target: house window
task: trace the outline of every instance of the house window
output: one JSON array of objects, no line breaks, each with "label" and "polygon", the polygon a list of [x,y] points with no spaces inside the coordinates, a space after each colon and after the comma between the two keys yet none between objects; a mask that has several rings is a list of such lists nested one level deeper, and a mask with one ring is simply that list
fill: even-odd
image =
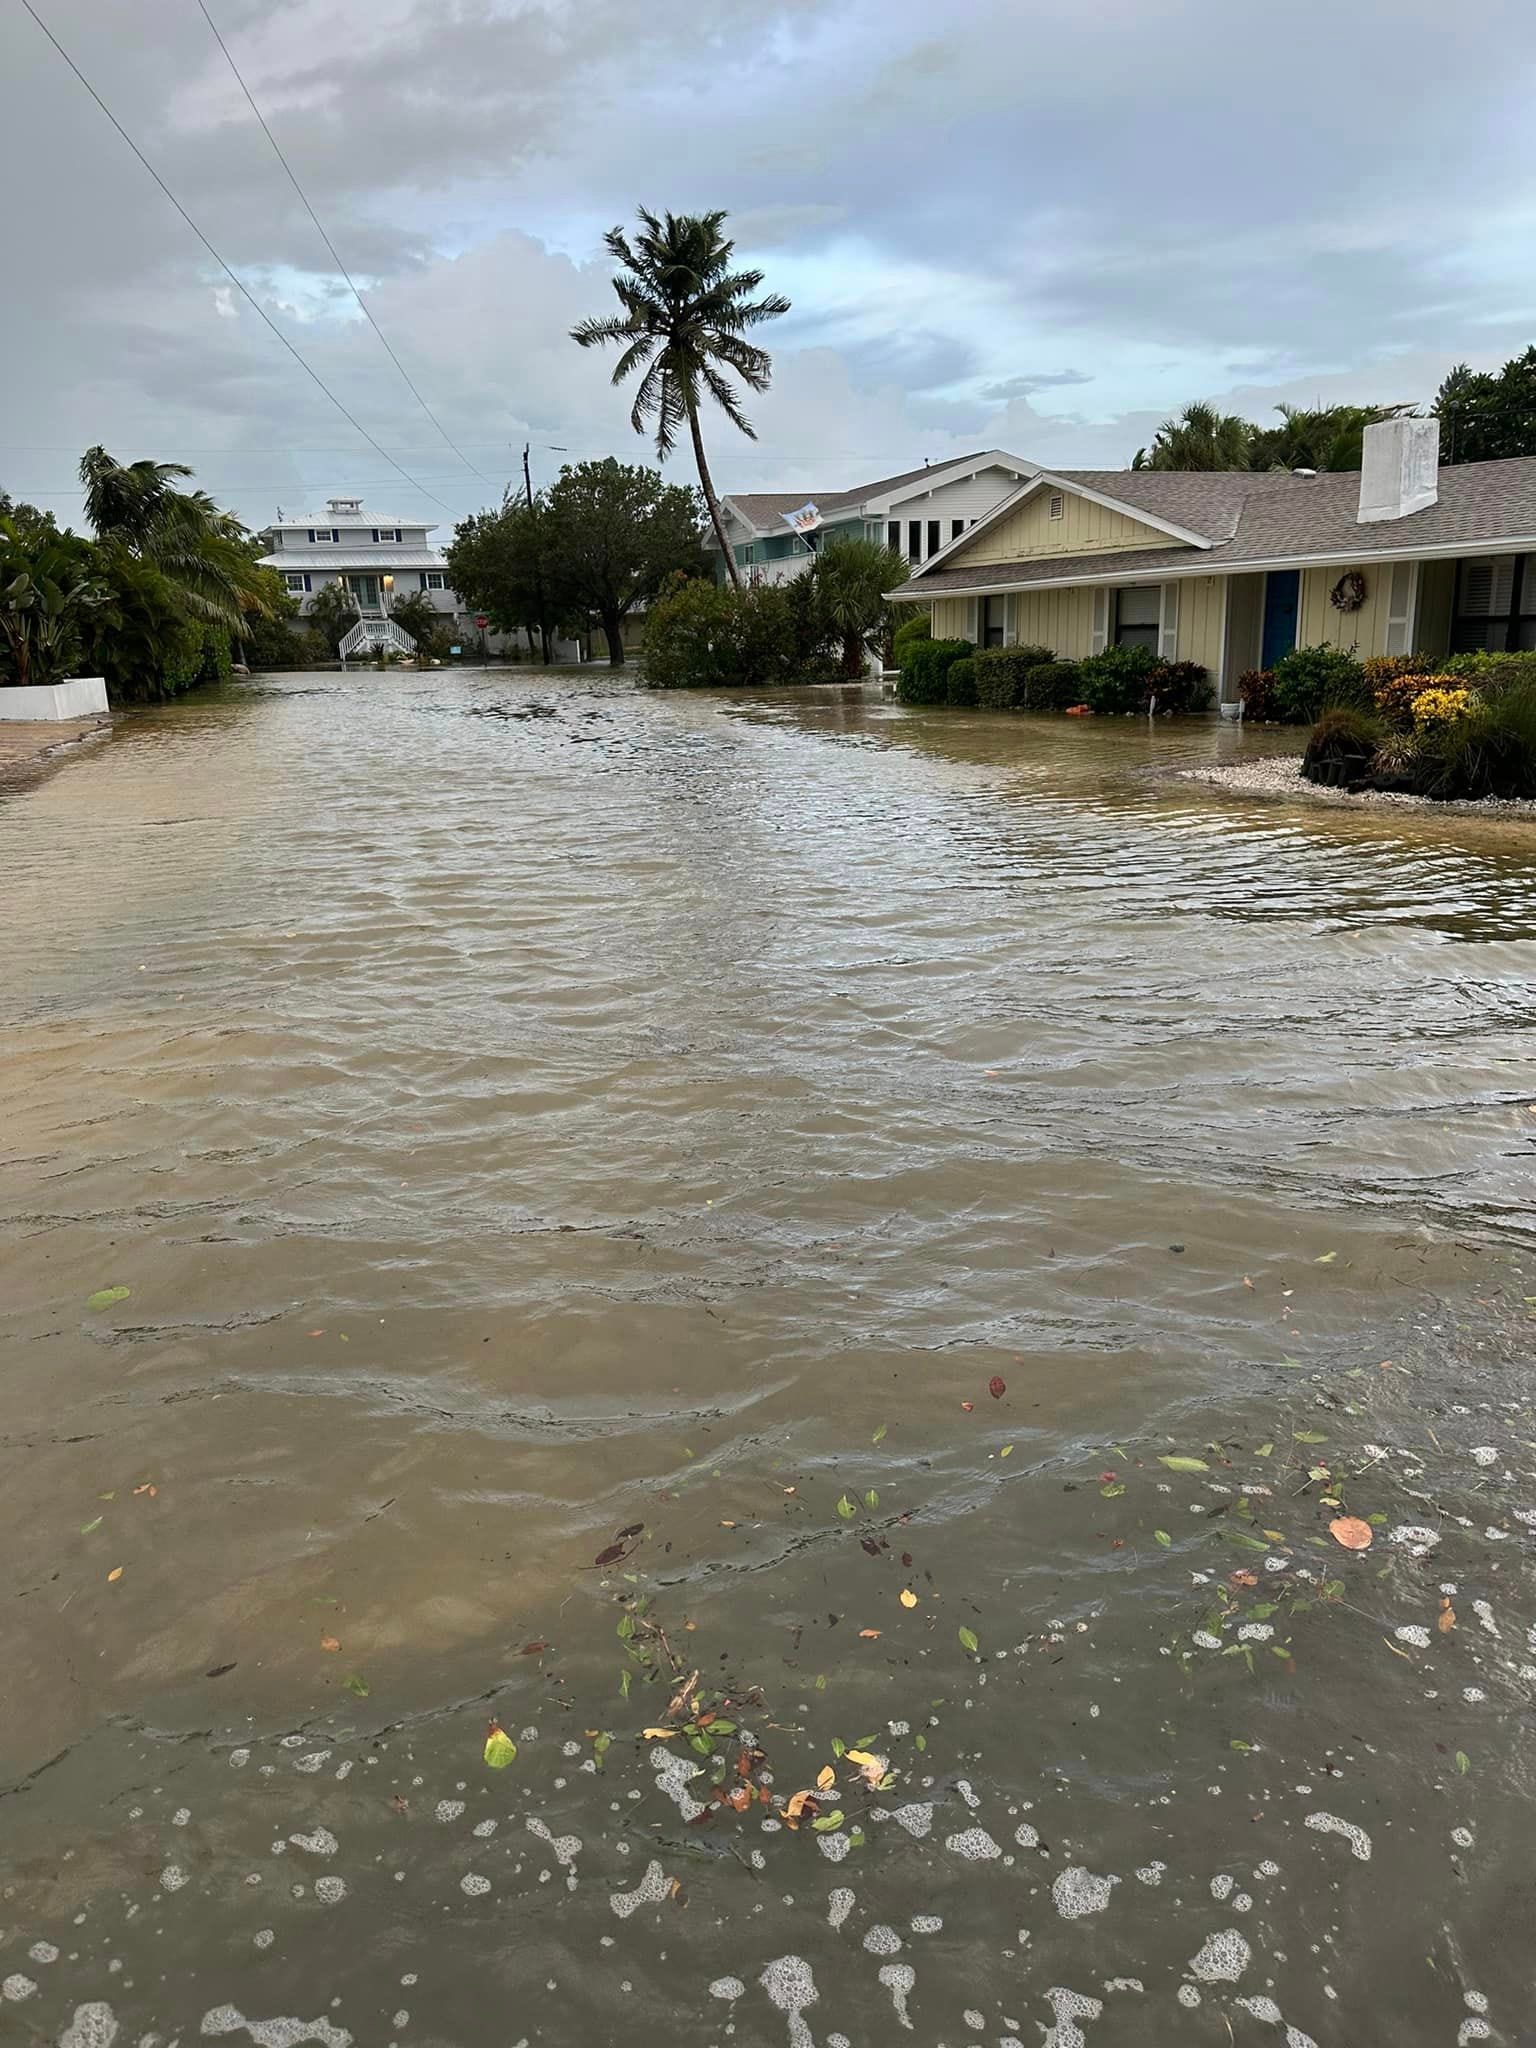
[{"label": "house window", "polygon": [[927,553],[929,558],[939,552],[941,545],[941,522],[937,520],[929,520],[927,524]]},{"label": "house window", "polygon": [[318,544],[339,544],[340,538],[340,529],[332,528],[330,529],[308,529],[308,538],[311,543]]},{"label": "house window", "polygon": [[887,545],[891,550],[899,553],[901,549],[901,525],[899,521],[892,521],[887,523]]},{"label": "house window", "polygon": [[1464,559],[1458,564],[1454,623],[1451,642],[1452,652],[1536,650],[1536,558],[1528,555]]},{"label": "house window", "polygon": [[907,550],[909,561],[920,562],[922,558],[922,522],[912,519],[907,526]]},{"label": "house window", "polygon": [[300,572],[288,572],[285,576],[286,586],[289,592],[302,593],[310,587],[310,580],[308,576]]},{"label": "house window", "polygon": [[1051,520],[1058,520],[1064,517],[1064,495],[1060,493],[1052,493],[1049,498],[1048,515]]},{"label": "house window", "polygon": [[984,647],[1002,647],[1005,643],[1005,618],[1006,598],[1002,596],[989,596],[980,600],[979,633],[979,644]]},{"label": "house window", "polygon": [[446,589],[444,572],[426,572],[425,579],[425,587],[430,590],[440,591]]},{"label": "house window", "polygon": [[951,540],[958,538],[965,530],[965,521],[961,519],[951,519]]},{"label": "house window", "polygon": [[1124,588],[1115,593],[1114,645],[1144,647],[1156,653],[1158,649],[1161,612],[1161,590],[1157,584]]},{"label": "house window", "polygon": [[372,539],[375,544],[400,544],[402,540],[402,533],[400,529],[372,529]]}]

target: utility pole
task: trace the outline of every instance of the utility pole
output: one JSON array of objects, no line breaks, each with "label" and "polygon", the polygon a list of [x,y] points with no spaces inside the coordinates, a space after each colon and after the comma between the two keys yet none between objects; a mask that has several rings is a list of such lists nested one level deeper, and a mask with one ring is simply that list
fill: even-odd
[{"label": "utility pole", "polygon": [[525,442],[522,456],[526,501],[534,537],[534,556],[535,586],[543,665],[549,666],[551,662],[551,647],[542,569],[542,548],[536,531],[536,516],[530,466],[530,444]]}]

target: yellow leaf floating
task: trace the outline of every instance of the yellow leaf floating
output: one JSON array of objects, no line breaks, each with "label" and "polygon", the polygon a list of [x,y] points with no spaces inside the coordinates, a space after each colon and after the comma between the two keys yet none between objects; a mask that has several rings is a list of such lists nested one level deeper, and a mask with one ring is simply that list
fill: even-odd
[{"label": "yellow leaf floating", "polygon": [[826,1766],[818,1773],[817,1782],[817,1788],[822,1791],[831,1790],[835,1784],[835,1773],[831,1766]]},{"label": "yellow leaf floating", "polygon": [[484,1748],[484,1761],[489,1768],[500,1770],[508,1767],[517,1755],[517,1746],[498,1723],[492,1722],[489,1728]]},{"label": "yellow leaf floating", "polygon": [[676,1728],[650,1727],[643,1730],[643,1739],[674,1739],[681,1731]]},{"label": "yellow leaf floating", "polygon": [[861,1750],[850,1749],[845,1752],[846,1761],[860,1767],[870,1766],[879,1763],[883,1769],[884,1760],[876,1757],[869,1753]]},{"label": "yellow leaf floating", "polygon": [[918,1597],[910,1588],[903,1588],[899,1596],[901,1605],[905,1608],[914,1608],[918,1603]]}]

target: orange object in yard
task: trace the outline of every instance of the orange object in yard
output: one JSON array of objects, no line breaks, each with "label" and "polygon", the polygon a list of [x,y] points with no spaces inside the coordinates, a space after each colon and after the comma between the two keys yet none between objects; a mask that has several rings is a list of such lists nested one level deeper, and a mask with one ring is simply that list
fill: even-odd
[{"label": "orange object in yard", "polygon": [[1093,716],[1092,709],[1083,703],[1067,708],[1066,715],[1076,717]]}]

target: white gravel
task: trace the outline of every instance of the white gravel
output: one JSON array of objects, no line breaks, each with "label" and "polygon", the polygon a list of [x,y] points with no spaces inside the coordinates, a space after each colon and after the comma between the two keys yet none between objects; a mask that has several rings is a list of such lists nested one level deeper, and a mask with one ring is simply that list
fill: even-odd
[{"label": "white gravel", "polygon": [[1498,800],[1438,802],[1410,795],[1376,792],[1352,793],[1307,782],[1300,775],[1301,755],[1270,756],[1226,766],[1177,770],[1174,779],[1202,784],[1228,793],[1248,796],[1277,797],[1352,808],[1365,807],[1512,819],[1520,822],[1536,818],[1536,800]]}]

